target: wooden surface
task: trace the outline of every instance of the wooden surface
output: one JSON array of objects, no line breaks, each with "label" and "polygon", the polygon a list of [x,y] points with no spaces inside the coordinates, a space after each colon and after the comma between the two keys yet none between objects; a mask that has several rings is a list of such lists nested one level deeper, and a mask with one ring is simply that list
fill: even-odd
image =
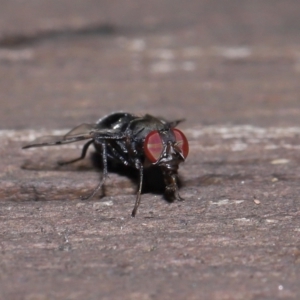
[{"label": "wooden surface", "polygon": [[[300,299],[300,257],[299,185],[300,179],[300,21],[299,17],[300,1],[202,1],[176,2],[169,0],[144,3],[137,1],[58,1],[0,1],[0,168],[0,299],[58,299]],[[62,133],[83,122],[93,122],[108,113],[120,110],[139,113],[149,113],[171,119],[186,118],[180,127],[190,141],[190,156],[179,168],[182,185],[180,192],[186,202],[167,203],[156,189],[161,184],[149,176],[136,219],[129,217],[135,201],[136,177],[125,170],[113,169],[103,191],[90,201],[81,201],[80,196],[88,194],[101,178],[101,169],[95,164],[94,153],[90,151],[86,160],[64,167],[57,166],[57,160],[74,158],[80,154],[80,144],[21,151],[22,146],[41,135]]]}]

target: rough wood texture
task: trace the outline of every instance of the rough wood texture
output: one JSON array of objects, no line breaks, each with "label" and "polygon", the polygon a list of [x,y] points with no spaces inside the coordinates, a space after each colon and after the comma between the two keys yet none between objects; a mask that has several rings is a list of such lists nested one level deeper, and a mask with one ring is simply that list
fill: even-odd
[{"label": "rough wood texture", "polygon": [[[300,255],[299,186],[300,178],[300,17],[300,1],[181,1],[153,1],[142,5],[140,1],[83,1],[29,1],[2,1],[0,12],[0,156],[0,298],[33,300],[64,299],[300,299]],[[93,165],[91,151],[86,160],[64,167],[58,167],[55,161],[79,156],[81,144],[26,150],[20,147],[40,135],[61,133],[83,122],[93,122],[102,116],[116,110],[150,113],[172,119],[185,117],[187,121],[180,126],[190,140],[190,156],[180,168],[183,202],[167,203],[153,187],[157,185],[151,176],[136,219],[129,217],[135,200],[136,184],[134,174],[127,174],[122,170],[114,170],[106,183],[103,198],[99,195],[90,201],[80,201],[80,196],[88,194],[99,181],[101,170]]]}]

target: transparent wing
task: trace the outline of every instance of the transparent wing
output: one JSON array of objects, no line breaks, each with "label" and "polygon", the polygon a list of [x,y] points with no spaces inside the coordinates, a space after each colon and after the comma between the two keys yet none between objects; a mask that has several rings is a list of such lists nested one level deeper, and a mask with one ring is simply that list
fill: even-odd
[{"label": "transparent wing", "polygon": [[88,139],[92,139],[94,135],[94,131],[96,126],[96,124],[82,124],[69,131],[66,135],[60,136],[43,136],[38,138],[31,143],[21,148],[24,149],[33,147],[37,147],[48,146],[66,144],[75,142]]},{"label": "transparent wing", "polygon": [[172,128],[176,127],[178,124],[184,121],[185,121],[185,119],[181,119],[172,121],[169,121],[162,117],[154,117],[151,115],[147,114],[143,117],[145,118],[152,119],[157,119],[164,124],[166,124]]},{"label": "transparent wing", "polygon": [[60,136],[43,136],[38,138],[31,143],[21,148],[24,149],[34,147],[52,146],[66,144],[89,139],[120,139],[124,138],[124,133],[119,130],[121,129],[101,129],[97,128],[98,124],[82,124],[70,130],[67,134]]},{"label": "transparent wing", "polygon": [[74,138],[75,137],[80,136],[84,136],[88,134],[89,134],[94,131],[97,125],[95,124],[89,124],[86,123],[79,125],[71,130],[65,135],[64,134],[64,139]]},{"label": "transparent wing", "polygon": [[185,121],[185,119],[181,119],[173,121],[169,122],[166,122],[169,124],[170,128],[174,128],[180,123]]},{"label": "transparent wing", "polygon": [[99,124],[82,124],[69,131],[64,137],[63,135],[64,140],[67,140],[77,138],[81,138],[87,136],[88,139],[90,135],[92,139],[93,138],[97,137],[105,139],[105,138],[109,139],[113,138],[118,139],[121,135],[123,138],[123,134],[120,129],[121,128],[99,128]]}]

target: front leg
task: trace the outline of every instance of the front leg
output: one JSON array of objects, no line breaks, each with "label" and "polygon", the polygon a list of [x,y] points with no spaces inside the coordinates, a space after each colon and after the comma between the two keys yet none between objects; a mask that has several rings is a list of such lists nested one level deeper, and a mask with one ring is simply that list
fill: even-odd
[{"label": "front leg", "polygon": [[136,160],[135,166],[139,171],[139,188],[137,193],[135,205],[131,215],[133,217],[135,217],[139,206],[140,205],[141,197],[142,188],[143,178],[143,167],[140,161]]}]

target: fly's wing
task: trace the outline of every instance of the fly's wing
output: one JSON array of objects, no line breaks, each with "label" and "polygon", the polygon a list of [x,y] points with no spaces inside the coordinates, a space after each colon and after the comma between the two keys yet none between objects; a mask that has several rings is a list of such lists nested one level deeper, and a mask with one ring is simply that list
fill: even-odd
[{"label": "fly's wing", "polygon": [[170,121],[172,122],[167,122],[167,124],[171,127],[169,128],[174,128],[180,123],[186,120],[184,119],[178,119],[180,120]]},{"label": "fly's wing", "polygon": [[170,128],[174,128],[175,127],[180,123],[184,121],[185,121],[185,119],[181,119],[172,121],[168,121],[165,119],[161,117],[154,117],[148,114],[147,113],[144,117],[145,119],[154,120],[158,120],[163,124],[169,126]]},{"label": "fly's wing", "polygon": [[[65,135],[63,136],[65,140],[79,137],[90,136],[94,131],[97,125],[95,124],[89,124],[85,123],[76,127],[71,130]],[[86,137],[88,138],[92,138],[92,136],[90,137]],[[87,139],[85,138],[80,138],[83,139]]]},{"label": "fly's wing", "polygon": [[24,149],[34,147],[50,146],[66,144],[75,142],[88,139],[92,139],[94,137],[94,133],[96,125],[97,124],[82,124],[69,131],[66,135],[58,136],[45,136],[38,138],[31,143],[21,148]]}]

